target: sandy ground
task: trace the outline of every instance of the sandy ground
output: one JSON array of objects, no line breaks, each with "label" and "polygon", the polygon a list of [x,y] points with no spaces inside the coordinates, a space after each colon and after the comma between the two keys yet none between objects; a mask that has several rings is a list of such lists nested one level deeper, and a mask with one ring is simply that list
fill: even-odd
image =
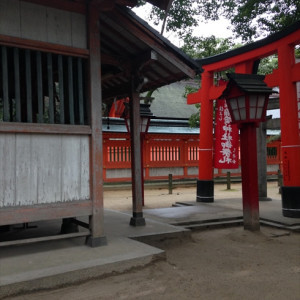
[{"label": "sandy ground", "polygon": [[[171,207],[176,202],[187,202],[196,200],[196,186],[192,187],[176,187],[171,195],[166,188],[145,189],[145,204],[144,209],[153,208],[158,208]],[[132,211],[132,193],[130,189],[127,190],[113,190],[104,192],[104,204],[105,208],[113,209],[123,211]],[[214,188],[214,193],[215,199],[236,198],[242,198],[242,188],[241,183],[233,183],[230,190],[227,190],[227,184],[216,184]],[[280,201],[281,198],[277,182],[273,181],[268,183],[267,196],[275,200]],[[237,203],[237,207],[242,208],[242,202]]]},{"label": "sandy ground", "polygon": [[[12,298],[16,300],[39,299],[88,299],[176,299],[265,299],[280,300],[284,299],[293,300],[300,300],[300,235],[272,228],[262,227],[260,232],[253,233],[246,231],[241,227],[231,228],[194,232],[190,240],[166,240],[155,246],[166,250],[166,260],[158,260],[141,269],[134,269],[124,274],[119,274],[60,289],[35,293]],[[168,191],[164,189],[146,190],[146,208],[163,207],[168,207],[176,201],[195,201],[195,188],[179,188],[174,190],[173,195],[168,195]],[[131,200],[130,191],[105,192],[105,207],[114,209],[131,210]],[[235,184],[232,191],[226,191],[226,185],[221,185],[215,190],[216,198],[219,192],[221,197],[236,197],[241,191],[241,185]],[[277,183],[271,183],[268,192],[268,196],[274,195],[279,199]]]}]

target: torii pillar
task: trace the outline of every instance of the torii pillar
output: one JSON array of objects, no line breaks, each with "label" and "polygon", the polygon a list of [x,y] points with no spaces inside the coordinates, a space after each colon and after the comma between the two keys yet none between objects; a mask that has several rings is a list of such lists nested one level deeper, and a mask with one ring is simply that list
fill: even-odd
[{"label": "torii pillar", "polygon": [[282,148],[283,177],[282,198],[283,215],[286,217],[300,218],[300,147],[299,120],[297,102],[297,98],[296,83],[299,79],[300,64],[295,64],[294,45],[283,44],[278,50],[278,79],[280,91],[281,130]]},{"label": "torii pillar", "polygon": [[[197,191],[196,202],[214,202],[214,172],[213,161],[214,145],[213,122],[213,100],[218,98],[222,93],[226,87],[226,85],[220,86],[215,86],[213,78],[215,72],[205,70],[204,66],[204,71],[201,76],[201,87],[198,92],[189,94],[187,100],[188,104],[200,103],[200,131],[199,154],[199,173],[197,183]],[[253,73],[254,60],[249,60],[244,62],[238,63],[235,66],[236,72],[243,73]]]},{"label": "torii pillar", "polygon": [[200,103],[201,106],[200,111],[200,126],[201,130],[200,132],[199,155],[199,176],[197,182],[197,195],[196,202],[214,202],[214,195],[213,156],[213,101],[210,101],[210,91],[213,86],[213,72],[206,72],[205,70],[201,77],[201,88],[198,92],[188,95],[188,103]]}]

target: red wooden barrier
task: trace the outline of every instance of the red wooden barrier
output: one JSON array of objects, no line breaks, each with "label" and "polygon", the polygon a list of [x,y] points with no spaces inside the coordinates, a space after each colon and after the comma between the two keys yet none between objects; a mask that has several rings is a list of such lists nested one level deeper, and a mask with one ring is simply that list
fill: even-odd
[{"label": "red wooden barrier", "polygon": [[[169,172],[173,174],[173,179],[185,179],[192,178],[197,179],[198,173],[197,169],[199,156],[199,135],[177,134],[147,134],[143,142],[144,176],[144,180],[167,180]],[[103,177],[105,182],[127,182],[131,180],[130,147],[130,136],[126,133],[103,133],[103,149],[104,171]],[[267,164],[281,166],[280,141],[267,144]],[[218,169],[214,177],[219,177],[226,176],[226,170]],[[231,176],[241,176],[238,169],[231,172]],[[277,174],[278,168],[275,167],[273,171],[269,171],[267,175]]]}]

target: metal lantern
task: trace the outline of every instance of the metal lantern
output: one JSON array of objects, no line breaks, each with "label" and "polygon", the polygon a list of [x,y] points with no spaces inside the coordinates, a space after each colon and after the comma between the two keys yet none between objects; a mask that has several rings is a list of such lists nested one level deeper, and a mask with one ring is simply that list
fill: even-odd
[{"label": "metal lantern", "polygon": [[229,81],[227,87],[223,93],[222,97],[226,98],[227,105],[231,114],[232,119],[232,123],[242,124],[243,123],[258,123],[265,120],[266,116],[266,111],[268,103],[269,95],[273,93],[272,89],[267,86],[264,82],[264,76],[251,74],[241,74],[231,73],[227,74]]},{"label": "metal lantern", "polygon": [[242,174],[243,213],[244,219],[244,228],[253,231],[260,229],[259,214],[257,166],[256,128],[259,122],[264,121],[265,119],[269,95],[273,92],[264,82],[264,76],[249,74],[240,74],[233,73],[227,74],[229,81],[220,98],[221,99],[225,98],[232,118],[232,123],[236,123],[240,129],[241,162]]}]

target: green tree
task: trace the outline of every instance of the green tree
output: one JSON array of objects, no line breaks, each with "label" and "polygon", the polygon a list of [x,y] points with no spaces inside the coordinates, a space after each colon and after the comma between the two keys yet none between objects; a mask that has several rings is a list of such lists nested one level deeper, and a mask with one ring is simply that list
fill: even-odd
[{"label": "green tree", "polygon": [[[219,54],[227,51],[235,47],[236,47],[232,39],[228,38],[225,39],[221,38],[216,38],[214,35],[206,38],[202,37],[195,37],[189,34],[184,37],[184,44],[182,48],[183,51],[190,56],[195,59],[199,59]],[[199,112],[192,114],[189,120],[190,127],[198,127],[199,125],[200,107],[200,103],[195,105]],[[189,86],[185,86],[185,91],[183,96],[186,97],[190,93],[196,92],[199,88]],[[200,83],[200,77],[199,80]]]},{"label": "green tree", "polygon": [[[300,20],[300,0],[211,0],[174,0],[168,13],[166,30],[177,32],[180,37],[184,37],[188,31],[195,27],[199,26],[209,20],[217,20],[222,16],[231,21],[234,35],[240,37],[247,42],[251,41],[255,38],[265,36],[279,31],[297,21]],[[166,16],[165,12],[153,6],[150,17],[156,24],[164,20]]]},{"label": "green tree", "polygon": [[209,37],[197,37],[190,35],[192,34],[187,34],[183,39],[184,44],[181,49],[187,54],[191,57],[195,59],[199,59],[212,56],[221,53],[225,52],[235,47],[234,41],[230,38],[218,38],[213,35]]}]

